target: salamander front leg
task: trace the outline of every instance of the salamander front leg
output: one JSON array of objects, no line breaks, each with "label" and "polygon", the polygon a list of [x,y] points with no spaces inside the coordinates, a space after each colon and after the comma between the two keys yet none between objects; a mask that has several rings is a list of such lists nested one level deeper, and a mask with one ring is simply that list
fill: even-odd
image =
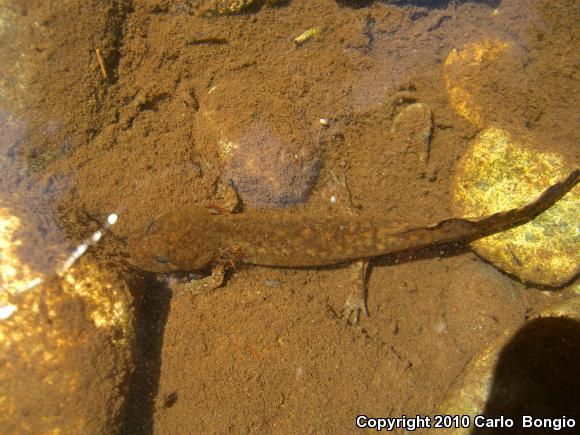
[{"label": "salamander front leg", "polygon": [[348,324],[357,325],[359,321],[361,313],[368,317],[367,298],[367,286],[366,284],[367,272],[369,268],[369,261],[355,261],[349,268],[353,274],[353,290],[346,300],[340,317]]},{"label": "salamander front leg", "polygon": [[210,276],[200,279],[193,279],[186,281],[179,282],[174,278],[170,278],[168,281],[168,285],[171,290],[176,293],[188,293],[192,295],[196,295],[203,292],[211,291],[222,286],[224,282],[226,265],[222,264],[218,264],[212,267],[212,272]]},{"label": "salamander front leg", "polygon": [[[234,269],[237,263],[239,250],[235,247],[222,250],[219,262],[212,266],[212,272],[210,276],[200,279],[190,279],[186,281],[178,281],[174,278],[168,281],[168,286],[174,291],[180,293],[185,292],[192,295],[196,295],[203,292],[215,290],[224,284],[226,271],[230,269]],[[233,213],[239,204],[239,199],[236,192],[230,184],[222,180],[218,180],[216,191],[218,202],[206,205],[210,212],[214,214],[228,214]]]}]

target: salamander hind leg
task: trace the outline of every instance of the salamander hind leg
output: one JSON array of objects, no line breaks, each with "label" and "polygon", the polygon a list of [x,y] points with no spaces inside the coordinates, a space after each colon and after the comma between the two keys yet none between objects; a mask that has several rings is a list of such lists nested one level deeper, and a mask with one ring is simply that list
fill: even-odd
[{"label": "salamander hind leg", "polygon": [[[352,271],[353,276],[352,283],[352,288],[345,302],[342,310],[338,316],[349,325],[357,325],[360,319],[361,314],[368,316],[367,301],[367,291],[366,280],[369,268],[369,262],[361,260],[354,262],[349,266],[349,270]],[[356,217],[358,213],[352,201],[352,198],[346,180],[345,176],[338,176],[332,172],[332,181],[323,189],[327,190],[323,193],[329,195],[331,207],[330,212],[347,214]]]}]

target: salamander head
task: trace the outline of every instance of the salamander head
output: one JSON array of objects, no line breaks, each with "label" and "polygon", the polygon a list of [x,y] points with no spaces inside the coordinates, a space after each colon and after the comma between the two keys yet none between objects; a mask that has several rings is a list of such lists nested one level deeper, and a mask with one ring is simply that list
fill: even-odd
[{"label": "salamander head", "polygon": [[146,227],[135,233],[129,238],[128,247],[132,264],[146,271],[157,272],[188,271],[204,269],[212,264],[220,256],[212,237],[212,231],[207,225],[212,216],[207,210],[197,207],[191,207],[172,211],[150,222]]}]

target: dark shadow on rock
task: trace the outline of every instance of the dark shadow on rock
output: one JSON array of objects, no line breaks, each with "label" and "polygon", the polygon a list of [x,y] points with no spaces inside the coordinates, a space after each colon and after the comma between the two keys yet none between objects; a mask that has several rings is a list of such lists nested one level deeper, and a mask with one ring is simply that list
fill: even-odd
[{"label": "dark shadow on rock", "polygon": [[135,370],[131,379],[125,407],[125,417],[120,432],[124,434],[153,434],[155,402],[158,391],[161,365],[161,353],[165,327],[167,320],[171,298],[171,292],[163,285],[157,282],[153,275],[149,275],[133,287],[137,301],[136,306],[136,323]]},{"label": "dark shadow on rock", "polygon": [[[494,433],[578,433],[580,422],[580,408],[578,400],[580,395],[580,322],[564,317],[536,318],[525,324],[502,350],[494,373],[492,389],[483,414],[487,418],[512,418],[514,423],[512,429],[490,428],[475,428],[471,434]],[[523,416],[530,416],[536,419],[551,419],[554,424],[562,422],[563,417],[576,419],[576,428],[564,428],[555,432],[555,428],[534,428],[522,427]]]}]

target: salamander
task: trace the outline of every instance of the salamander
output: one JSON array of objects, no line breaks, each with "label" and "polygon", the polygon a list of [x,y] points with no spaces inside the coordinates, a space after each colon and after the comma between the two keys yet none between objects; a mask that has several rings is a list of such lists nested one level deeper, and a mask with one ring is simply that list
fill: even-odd
[{"label": "salamander", "polygon": [[526,223],[550,207],[577,184],[580,178],[580,170],[575,170],[565,179],[546,189],[536,200],[524,206],[478,218],[451,218],[430,225],[393,227],[384,216],[344,216],[308,217],[282,210],[263,212],[248,212],[237,214],[212,214],[207,208],[192,206],[168,211],[131,236],[128,243],[131,262],[142,269],[154,272],[195,271],[234,260],[242,264],[294,268],[301,268],[333,265],[348,261],[363,260],[385,255],[456,242],[465,243]]}]

